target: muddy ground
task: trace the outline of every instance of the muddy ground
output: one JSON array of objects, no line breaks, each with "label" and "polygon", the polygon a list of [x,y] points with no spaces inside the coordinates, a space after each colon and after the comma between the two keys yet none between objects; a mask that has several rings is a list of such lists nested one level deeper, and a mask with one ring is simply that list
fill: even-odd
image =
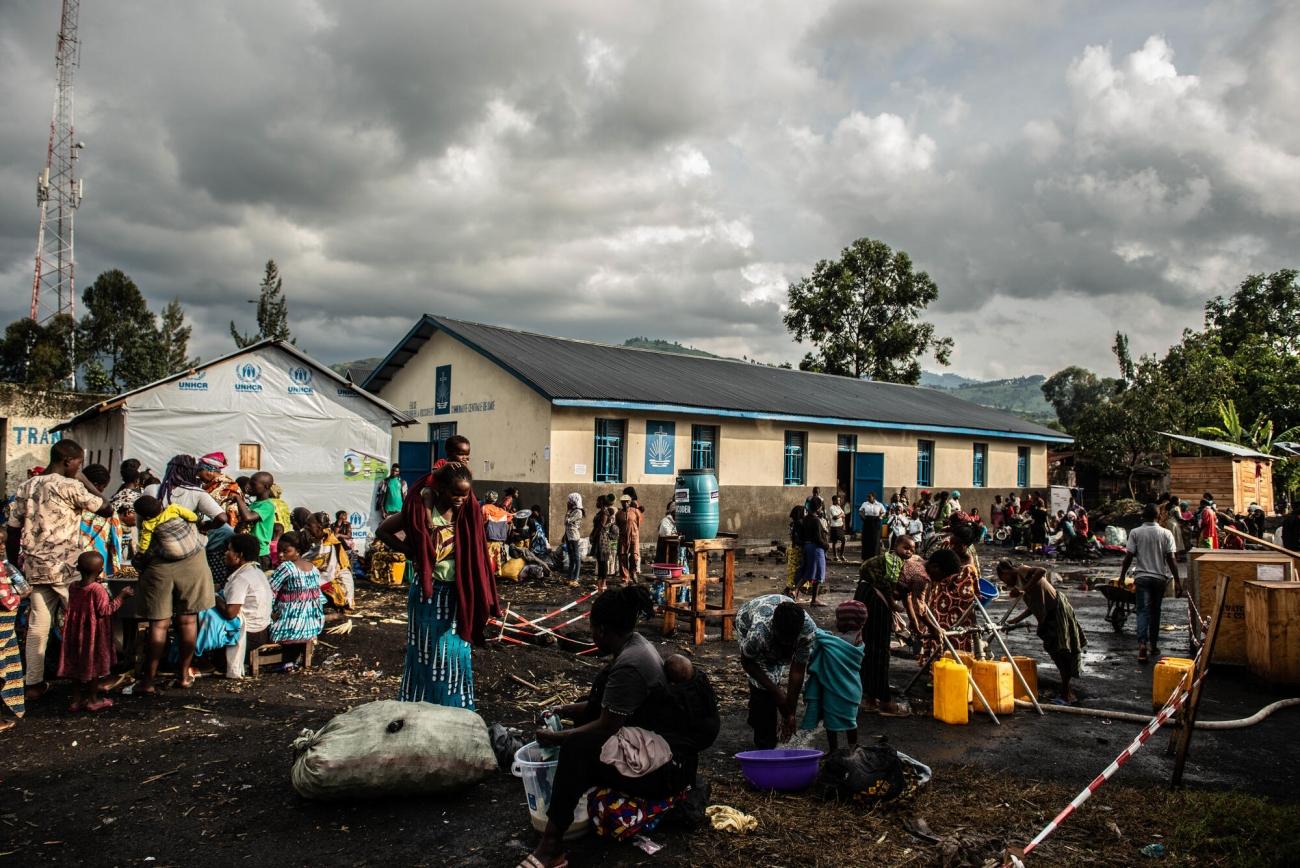
[{"label": "muddy ground", "polygon": [[[347,708],[396,694],[403,652],[404,593],[362,588],[350,635],[326,635],[315,669],[236,682],[203,678],[191,692],[174,690],[157,699],[119,698],[115,708],[98,717],[66,714],[67,686],[61,685],[0,741],[0,858],[12,864],[165,865],[514,865],[534,842],[519,781],[503,773],[456,797],[326,805],[304,802],[289,787],[292,738]],[[911,693],[914,716],[899,720],[864,714],[859,725],[863,740],[885,735],[893,745],[934,767],[934,782],[910,803],[886,811],[823,803],[808,795],[771,796],[746,789],[731,754],[750,747],[744,720],[744,682],[732,644],[714,639],[696,653],[721,695],[725,725],[717,744],[700,762],[718,801],[757,815],[760,830],[745,836],[658,829],[648,836],[664,848],[657,854],[589,838],[571,849],[572,865],[988,865],[1009,842],[1023,844],[1121,751],[1142,725],[1109,719],[1018,712],[997,726],[978,716],[966,727],[945,726],[929,717],[929,684],[923,677]],[[1217,865],[1300,863],[1299,711],[1284,711],[1251,729],[1196,733],[1182,793],[1168,792],[1172,761],[1162,732],[1036,853],[1032,865],[1124,865],[1149,861],[1139,849],[1154,842],[1166,846],[1165,863]],[[579,696],[600,664],[553,648],[499,646],[475,655],[480,711],[488,722],[526,723],[541,705]],[[1084,707],[1150,714],[1150,669],[1136,663],[1132,619],[1118,636],[1105,621],[1102,594],[1081,589],[1086,574],[1096,580],[1117,573],[1117,559],[1086,565],[1055,565],[1088,633],[1089,649],[1080,691]],[[1238,671],[1222,668],[1207,679],[1201,717],[1221,720],[1245,717],[1283,694]],[[754,556],[738,561],[738,599],[777,589],[784,561]],[[502,588],[514,607],[534,614],[574,596],[568,588],[554,585]],[[1030,630],[1010,633],[1012,651],[1039,657],[1042,690],[1052,696],[1055,673]],[[1169,600],[1165,654],[1186,651],[1186,607]],[[853,580],[850,566],[833,567],[831,605],[846,597]],[[664,640],[656,620],[642,627],[666,655],[686,642]],[[896,656],[891,679],[900,688],[917,666]],[[936,845],[908,833],[919,818],[944,842]],[[512,673],[541,688],[536,693],[511,679]],[[832,618],[830,608],[814,610],[819,622]]]}]

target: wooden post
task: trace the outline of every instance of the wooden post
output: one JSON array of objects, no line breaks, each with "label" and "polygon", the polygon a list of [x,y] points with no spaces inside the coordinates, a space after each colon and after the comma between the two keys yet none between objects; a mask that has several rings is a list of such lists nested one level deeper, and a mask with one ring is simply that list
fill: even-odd
[{"label": "wooden post", "polygon": [[691,604],[694,613],[692,619],[694,645],[698,646],[704,644],[706,623],[708,568],[708,551],[702,547],[697,547],[695,558],[695,570],[692,583],[693,590]]},{"label": "wooden post", "polygon": [[1214,614],[1207,633],[1206,640],[1198,660],[1190,675],[1191,680],[1190,693],[1187,698],[1183,718],[1183,728],[1179,735],[1171,788],[1177,788],[1181,786],[1184,768],[1197,715],[1203,682],[1201,678],[1209,667],[1226,602],[1229,582],[1224,575],[1215,606]]},{"label": "wooden post", "polygon": [[724,613],[722,617],[721,638],[725,641],[731,641],[734,636],[734,614],[724,614],[734,611],[735,549],[727,549],[724,555],[724,565],[722,607]]}]

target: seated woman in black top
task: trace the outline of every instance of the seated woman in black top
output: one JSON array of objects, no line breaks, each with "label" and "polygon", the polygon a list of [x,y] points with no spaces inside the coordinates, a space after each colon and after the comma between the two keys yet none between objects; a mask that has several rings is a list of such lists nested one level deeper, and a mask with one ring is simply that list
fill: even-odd
[{"label": "seated woman in black top", "polygon": [[[670,700],[661,657],[655,647],[634,629],[639,616],[652,614],[653,605],[647,588],[639,584],[603,592],[593,603],[590,616],[592,637],[601,654],[612,654],[615,658],[597,677],[586,701],[556,709],[563,718],[573,720],[575,727],[557,732],[542,728],[536,735],[538,743],[561,748],[548,811],[548,824],[535,851],[521,864],[527,866],[552,866],[563,862],[562,837],[572,823],[578,800],[591,786],[606,786],[634,796],[661,800],[681,791],[689,784],[687,767],[693,767],[695,757],[675,747],[672,761],[639,778],[626,777],[600,760],[601,746],[623,726],[637,726],[666,736],[678,724],[672,711],[678,705]],[[676,739],[667,739],[671,747]]]}]

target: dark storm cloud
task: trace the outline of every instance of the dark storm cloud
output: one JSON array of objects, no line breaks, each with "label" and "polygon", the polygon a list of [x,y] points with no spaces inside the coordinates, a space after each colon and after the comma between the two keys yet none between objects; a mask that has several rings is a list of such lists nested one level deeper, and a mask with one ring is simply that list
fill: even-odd
[{"label": "dark storm cloud", "polygon": [[[264,260],[280,262],[301,346],[329,361],[383,353],[424,310],[603,341],[644,333],[775,361],[799,358],[779,324],[784,286],[858,236],[872,235],[909,251],[942,287],[934,318],[958,340],[958,368],[974,375],[1046,370],[1071,362],[1105,366],[1113,330],[1132,329],[1137,350],[1154,350],[1196,320],[1206,295],[1228,290],[1246,272],[1292,264],[1300,197],[1294,105],[1300,86],[1289,48],[1298,17],[1286,4],[1167,4],[1100,14],[1092,5],[999,0],[974,6],[956,0],[701,4],[680,0],[640,4],[491,2],[464,4],[322,0],[177,4],[136,0],[83,7],[77,106],[88,200],[78,216],[79,284],[106,267],[124,267],[156,302],[180,296],[195,322],[196,349],[208,356],[228,349],[227,320],[247,322]],[[32,193],[49,123],[55,7],[25,2],[0,8],[0,276],[12,289],[0,313],[16,317],[25,308],[35,230]]]}]

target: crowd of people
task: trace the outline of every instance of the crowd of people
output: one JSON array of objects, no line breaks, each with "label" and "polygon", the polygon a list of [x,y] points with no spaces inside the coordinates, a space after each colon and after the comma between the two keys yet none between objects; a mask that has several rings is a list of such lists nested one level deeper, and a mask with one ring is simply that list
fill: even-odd
[{"label": "crowd of people", "polygon": [[[34,469],[12,498],[7,515],[6,560],[0,582],[0,662],[4,701],[16,717],[48,693],[52,677],[72,679],[71,712],[102,712],[114,704],[106,693],[119,687],[126,696],[155,696],[161,691],[157,674],[166,657],[175,661],[174,689],[187,690],[205,669],[232,678],[243,677],[249,652],[272,642],[281,645],[291,659],[322,631],[326,604],[346,610],[353,606],[355,589],[350,552],[352,533],[345,511],[331,516],[302,507],[290,508],[272,474],[264,471],[232,480],[223,453],[172,456],[160,479],[134,458],[121,462],[119,488],[109,493],[110,469],[98,464],[86,465],[83,447],[68,438],[53,445],[48,465]],[[136,680],[115,664],[124,652],[137,652],[140,659]],[[57,669],[46,665],[52,632],[60,637]],[[18,653],[19,611],[26,613],[22,653]],[[134,624],[145,623],[143,641],[138,644]],[[118,616],[125,605],[131,605],[130,620]]]}]

